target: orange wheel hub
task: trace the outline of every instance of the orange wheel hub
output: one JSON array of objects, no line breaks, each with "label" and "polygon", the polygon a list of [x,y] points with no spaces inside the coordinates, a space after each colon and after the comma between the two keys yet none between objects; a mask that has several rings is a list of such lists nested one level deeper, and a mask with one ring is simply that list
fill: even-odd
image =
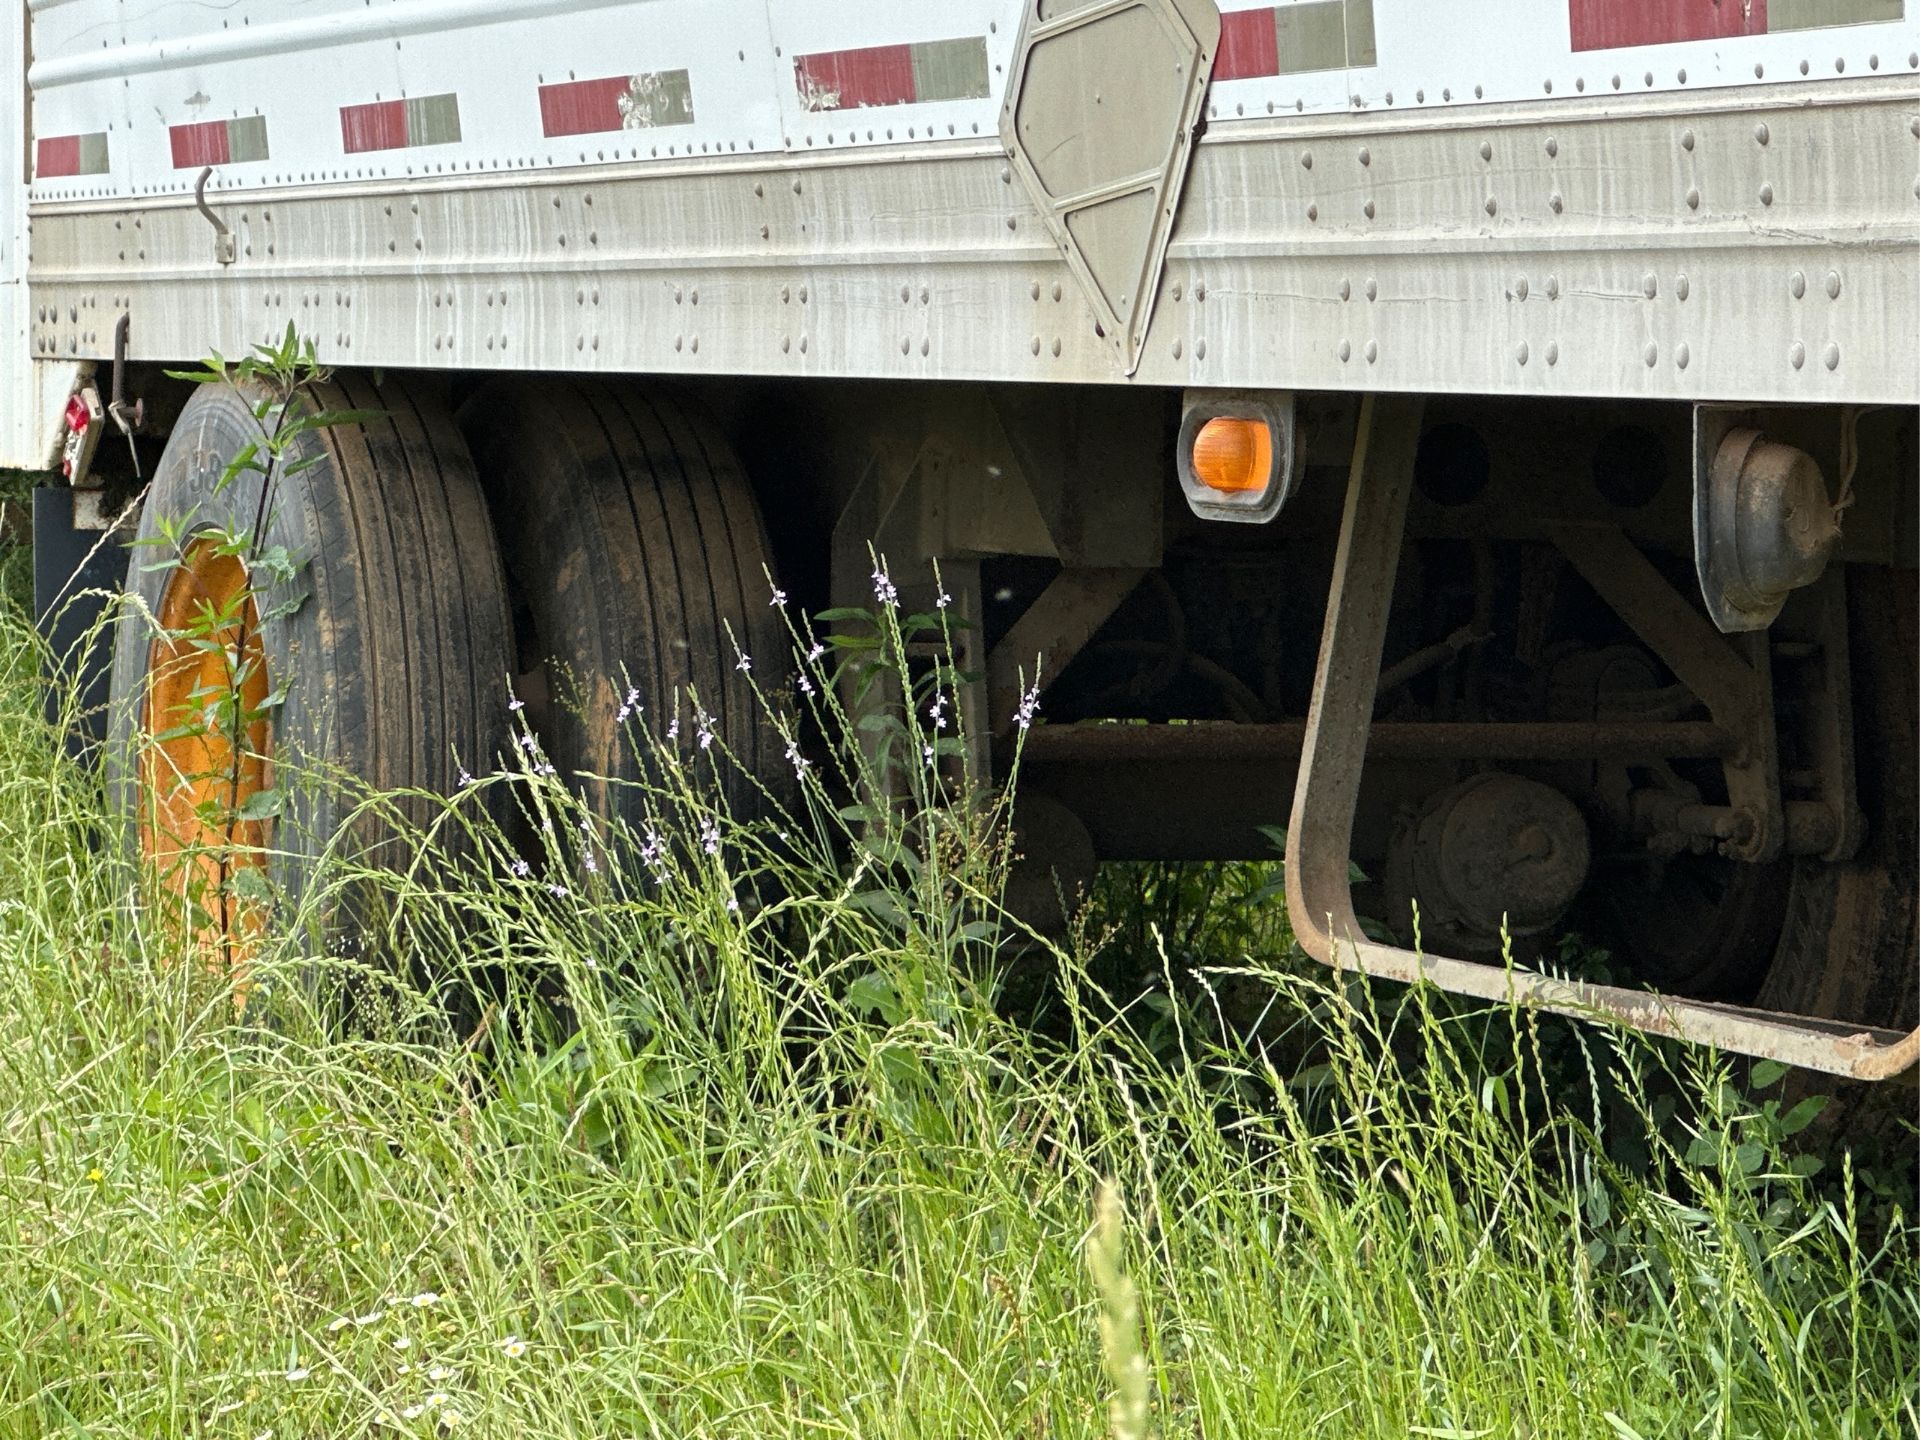
[{"label": "orange wheel hub", "polygon": [[252,800],[271,786],[271,733],[266,714],[269,681],[256,606],[245,562],[211,539],[193,542],[167,583],[157,617],[161,629],[149,655],[139,834],[142,853],[184,937],[198,949],[210,967],[233,974],[237,1000],[243,998],[244,969],[265,920],[259,904],[240,893],[235,881],[242,870],[263,868],[270,820],[241,818]]}]

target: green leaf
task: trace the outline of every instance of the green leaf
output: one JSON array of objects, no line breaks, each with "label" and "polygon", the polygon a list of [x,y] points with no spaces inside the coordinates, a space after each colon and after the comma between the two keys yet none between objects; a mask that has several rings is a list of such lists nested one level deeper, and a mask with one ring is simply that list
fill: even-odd
[{"label": "green leaf", "polygon": [[1804,1098],[1791,1108],[1780,1122],[1781,1134],[1790,1136],[1801,1132],[1829,1106],[1832,1097],[1827,1095],[1814,1095]]},{"label": "green leaf", "polygon": [[1750,1074],[1750,1084],[1754,1090],[1765,1090],[1777,1083],[1787,1072],[1790,1067],[1776,1060],[1761,1060],[1752,1067]]},{"label": "green leaf", "polygon": [[818,622],[833,623],[858,620],[873,623],[876,619],[872,612],[862,609],[850,607],[837,607],[820,612],[815,618]]},{"label": "green leaf", "polygon": [[877,1013],[890,1023],[897,1019],[900,1008],[896,992],[890,982],[877,972],[869,972],[857,978],[848,985],[845,995],[846,1004],[855,1011]]},{"label": "green leaf", "polygon": [[284,810],[285,795],[276,789],[265,789],[252,793],[235,813],[235,819],[244,822],[258,822],[278,817]]},{"label": "green leaf", "polygon": [[262,868],[252,865],[242,865],[233,870],[228,881],[229,890],[241,898],[262,903],[270,903],[273,898],[272,886]]}]

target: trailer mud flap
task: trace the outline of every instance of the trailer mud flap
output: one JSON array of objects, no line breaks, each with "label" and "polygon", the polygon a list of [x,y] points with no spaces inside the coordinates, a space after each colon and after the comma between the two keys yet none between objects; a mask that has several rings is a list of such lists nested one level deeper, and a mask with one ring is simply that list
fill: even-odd
[{"label": "trailer mud flap", "polygon": [[106,738],[109,671],[113,646],[111,627],[101,623],[125,579],[133,525],[125,518],[114,528],[103,528],[97,514],[75,516],[77,507],[99,511],[100,492],[59,486],[33,489],[34,610],[36,625],[46,643],[43,665],[47,669],[44,705],[49,722],[64,728],[65,747],[73,758],[90,758]]},{"label": "trailer mud flap", "polygon": [[1000,122],[1000,135],[1012,165],[1094,312],[1101,336],[1130,375],[1139,362],[1219,43],[1221,19],[1213,0],[1029,0]]},{"label": "trailer mud flap", "polygon": [[1629,1028],[1861,1081],[1891,1079],[1920,1065],[1920,1029],[1903,1032],[1743,1007],[1672,999],[1654,993],[1566,980],[1524,969],[1434,956],[1374,941],[1363,933],[1351,899],[1349,859],[1355,807],[1374,705],[1420,430],[1422,403],[1418,397],[1371,395],[1363,398],[1286,849],[1287,904],[1295,936],[1307,953],[1322,963],[1404,983],[1427,981],[1448,992],[1625,1025]]}]

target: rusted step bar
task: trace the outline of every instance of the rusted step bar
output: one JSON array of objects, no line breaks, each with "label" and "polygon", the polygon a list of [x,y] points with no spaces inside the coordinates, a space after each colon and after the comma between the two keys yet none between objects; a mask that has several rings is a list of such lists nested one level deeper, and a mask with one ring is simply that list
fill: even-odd
[{"label": "rusted step bar", "polygon": [[1313,958],[1336,968],[1355,967],[1371,976],[1410,983],[1425,981],[1454,993],[1620,1023],[1632,1028],[1858,1080],[1885,1080],[1920,1064],[1920,1027],[1908,1032],[1689,1001],[1409,950],[1370,939],[1356,918],[1349,880],[1354,816],[1380,668],[1395,570],[1401,549],[1421,416],[1419,398],[1369,394],[1362,405],[1286,850],[1286,904],[1298,944]]},{"label": "rusted step bar", "polygon": [[[1516,761],[1693,759],[1723,757],[1735,743],[1729,732],[1710,722],[1629,721],[1577,723],[1529,722],[1410,722],[1373,724],[1368,731],[1366,756],[1376,759],[1484,759]],[[1032,764],[1093,763],[1116,761],[1297,761],[1305,749],[1306,722],[1143,724],[1093,722],[1033,728],[1025,739],[1025,759]]]}]

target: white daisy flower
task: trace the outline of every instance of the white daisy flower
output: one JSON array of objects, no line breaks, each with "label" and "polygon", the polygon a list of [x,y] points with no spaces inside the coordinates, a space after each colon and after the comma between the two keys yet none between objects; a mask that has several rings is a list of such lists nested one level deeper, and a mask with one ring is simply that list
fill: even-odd
[{"label": "white daisy flower", "polygon": [[296,1384],[309,1378],[312,1372],[306,1367],[296,1366],[285,1372],[285,1380]]},{"label": "white daisy flower", "polygon": [[516,1335],[509,1335],[500,1342],[500,1349],[505,1356],[510,1359],[516,1359],[524,1356],[528,1348],[525,1342]]},{"label": "white daisy flower", "polygon": [[425,1308],[439,1303],[441,1296],[435,1292],[429,1291],[422,1291],[411,1297],[409,1303],[418,1308]]}]

